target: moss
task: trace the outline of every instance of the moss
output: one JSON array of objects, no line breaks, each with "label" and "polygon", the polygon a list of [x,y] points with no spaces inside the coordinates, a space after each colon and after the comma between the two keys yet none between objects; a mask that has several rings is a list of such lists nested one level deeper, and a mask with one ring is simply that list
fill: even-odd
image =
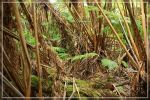
[{"label": "moss", "polygon": [[118,87],[117,88],[120,93],[126,94],[124,91],[124,90],[123,86],[120,86]]},{"label": "moss", "polygon": [[92,86],[92,88],[97,89],[103,88],[104,85],[101,83],[94,83]]},{"label": "moss", "polygon": [[108,76],[107,81],[109,82],[113,82],[114,80],[113,76]]},{"label": "moss", "polygon": [[90,82],[82,80],[77,79],[76,82],[77,86],[82,87],[90,87]]},{"label": "moss", "polygon": [[71,96],[71,95],[73,91],[73,86],[72,85],[68,85],[66,89],[66,93],[67,97]]},{"label": "moss", "polygon": [[[90,97],[117,97],[119,96],[115,93],[107,89],[103,89],[103,84],[106,82],[96,82],[96,83],[92,81],[91,82],[84,80],[76,79],[75,81],[79,89],[79,92],[81,97],[86,97],[83,99],[87,100],[89,96]],[[67,90],[67,97],[70,97],[73,91],[73,84],[71,79],[67,81],[71,84],[67,85],[66,92]],[[78,93],[76,91],[73,96],[76,97],[78,97]]]},{"label": "moss", "polygon": [[72,85],[68,85],[66,89],[67,92],[70,91],[72,92],[73,90],[73,86]]},{"label": "moss", "polygon": [[[98,97],[102,95],[96,90],[92,88],[84,87],[83,88],[79,88],[79,92],[81,97]],[[68,97],[71,96],[71,95],[73,91],[73,86],[72,85],[68,85],[66,91],[67,91],[67,95]],[[78,97],[78,95],[76,91],[74,94],[75,97]]]},{"label": "moss", "polygon": [[100,97],[101,96],[101,92],[100,94],[96,89],[90,88],[83,88],[85,89],[81,89],[82,93],[86,94],[87,97]]},{"label": "moss", "polygon": [[117,94],[112,91],[108,89],[104,89],[100,92],[104,94],[101,96],[108,97],[119,97]]},{"label": "moss", "polygon": [[[48,89],[48,92],[52,86],[52,80],[48,80],[48,82],[46,79],[42,79],[42,88],[45,93]],[[39,78],[35,75],[31,75],[31,84],[32,88],[39,90],[38,89],[38,83],[39,79],[38,81]]]}]

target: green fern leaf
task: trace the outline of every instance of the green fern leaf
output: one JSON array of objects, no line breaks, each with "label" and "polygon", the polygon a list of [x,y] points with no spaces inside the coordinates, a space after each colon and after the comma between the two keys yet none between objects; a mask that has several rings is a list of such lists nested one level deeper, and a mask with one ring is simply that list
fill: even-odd
[{"label": "green fern leaf", "polygon": [[117,66],[118,68],[118,64],[115,62],[111,60],[107,59],[102,59],[101,62],[102,62],[102,66],[108,69],[108,70],[112,70],[116,68]]},{"label": "green fern leaf", "polygon": [[36,87],[34,88],[38,87],[38,77],[34,75],[31,75],[31,81],[32,87]]},{"label": "green fern leaf", "polygon": [[59,47],[52,47],[52,49],[58,53],[65,53],[66,51],[66,49]]},{"label": "green fern leaf", "polygon": [[60,53],[58,54],[59,56],[62,60],[66,60],[69,56],[69,54],[65,53]]},{"label": "green fern leaf", "polygon": [[86,59],[91,58],[99,55],[95,53],[87,53],[82,55],[77,55],[71,58],[72,63],[74,61],[76,61]]}]

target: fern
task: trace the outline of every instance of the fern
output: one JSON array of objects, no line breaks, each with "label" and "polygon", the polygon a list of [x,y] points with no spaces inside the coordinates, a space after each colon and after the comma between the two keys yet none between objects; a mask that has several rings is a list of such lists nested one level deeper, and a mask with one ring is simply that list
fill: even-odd
[{"label": "fern", "polygon": [[52,39],[52,40],[57,41],[61,39],[60,35],[58,34],[53,34],[51,35]]},{"label": "fern", "polygon": [[38,77],[34,75],[31,75],[31,81],[32,87],[36,87],[34,88],[38,87]]},{"label": "fern", "polygon": [[104,67],[109,70],[112,70],[118,67],[118,64],[114,61],[107,59],[102,59],[101,62],[103,67]]},{"label": "fern", "polygon": [[99,56],[98,55],[97,53],[88,53],[84,54],[84,56],[85,60],[87,58],[91,58],[95,56]]},{"label": "fern", "polygon": [[66,53],[67,51],[67,50],[61,47],[52,47],[52,48],[58,55],[62,60],[66,60],[69,56],[70,55]]},{"label": "fern", "polygon": [[35,45],[36,44],[35,39],[31,34],[27,28],[25,28],[24,33],[25,38],[27,42],[28,43],[32,45]]},{"label": "fern", "polygon": [[99,55],[95,53],[88,53],[81,55],[77,55],[71,58],[71,60],[72,62],[85,59],[91,58]]},{"label": "fern", "polygon": [[72,63],[74,61],[75,61],[83,59],[83,55],[78,55],[71,58]]},{"label": "fern", "polygon": [[67,50],[61,47],[52,47],[52,49],[58,53],[65,53]]},{"label": "fern", "polygon": [[65,53],[60,53],[58,54],[59,56],[62,60],[66,60],[69,56],[69,54]]}]

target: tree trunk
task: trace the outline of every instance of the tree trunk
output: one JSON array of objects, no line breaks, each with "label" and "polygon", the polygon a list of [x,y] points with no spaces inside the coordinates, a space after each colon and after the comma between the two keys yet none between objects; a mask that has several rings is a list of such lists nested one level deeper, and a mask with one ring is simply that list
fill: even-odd
[{"label": "tree trunk", "polygon": [[[18,79],[18,73],[20,65],[19,64],[19,54],[17,49],[17,45],[14,39],[12,38],[8,35],[7,36],[4,30],[3,33],[3,48],[8,57],[11,66],[10,67],[8,63],[5,58],[5,56],[3,62],[8,72],[7,73],[5,69],[4,71],[4,65],[3,67],[4,73],[2,73],[6,76],[4,77],[7,77],[9,80],[11,76],[12,78],[11,82],[12,81],[16,84],[12,84],[17,86],[16,87],[23,93],[23,89],[21,81]],[[11,3],[3,3],[3,17],[2,15],[3,22],[3,26],[9,29],[10,30],[12,30],[15,23],[13,22],[12,17],[13,16],[11,12],[12,12],[12,8]],[[13,70],[18,72],[15,72],[15,75],[12,71],[11,73],[12,70],[10,69],[15,69]],[[10,2],[10,0],[3,0],[4,2],[8,2],[6,1]],[[5,90],[3,91],[9,91],[7,90],[3,89]],[[4,86],[3,88],[5,88],[5,83]],[[9,72],[10,76],[8,74]],[[17,76],[15,76],[16,74]],[[10,92],[11,94],[11,91]]]},{"label": "tree trunk", "polygon": [[[17,51],[18,53],[17,48],[17,47],[16,43],[13,38],[9,38],[11,37],[5,35],[5,33],[4,31],[3,38],[3,45],[4,49],[6,52],[6,53],[9,57],[12,64],[15,69],[18,69],[19,67],[19,57]],[[12,20],[12,13],[11,12],[12,8],[10,3],[3,3],[3,10],[4,8],[3,15],[3,26],[11,30],[12,30],[12,29],[14,25],[12,24],[14,24]]]}]

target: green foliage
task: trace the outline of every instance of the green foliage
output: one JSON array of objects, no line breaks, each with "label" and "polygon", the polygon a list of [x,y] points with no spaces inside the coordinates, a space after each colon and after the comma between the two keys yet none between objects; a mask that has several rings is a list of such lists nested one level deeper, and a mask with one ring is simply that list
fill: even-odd
[{"label": "green foliage", "polygon": [[52,34],[51,36],[52,40],[57,41],[61,39],[60,34]]},{"label": "green foliage", "polygon": [[[39,78],[35,75],[31,75],[31,83],[32,87],[37,88],[38,88],[38,84]],[[43,85],[46,83],[46,79],[42,79],[43,88],[46,88],[46,85]],[[48,80],[48,87],[51,87],[52,85],[52,81],[50,80]]]},{"label": "green foliage", "polygon": [[[120,16],[118,12],[119,11],[115,11],[109,12],[111,11],[104,10],[104,12],[109,18],[118,19],[118,16]],[[115,12],[115,13],[114,14],[114,12]]]},{"label": "green foliage", "polygon": [[82,80],[78,79],[77,78],[76,83],[80,88],[83,87],[89,87],[90,86],[90,82],[89,82]]},{"label": "green foliage", "polygon": [[38,88],[36,87],[38,87],[38,77],[34,75],[31,75],[31,83],[32,87]]},{"label": "green foliage", "polygon": [[58,55],[62,60],[66,60],[69,56],[70,55],[66,53],[67,51],[67,50],[61,47],[52,47],[53,50],[58,53]]},{"label": "green foliage", "polygon": [[102,15],[98,15],[97,18],[103,18],[103,16]]},{"label": "green foliage", "polygon": [[67,21],[71,23],[72,21],[73,23],[73,18],[70,12],[64,10],[62,14],[66,19]]},{"label": "green foliage", "polygon": [[142,26],[142,22],[140,20],[136,20],[136,23],[138,28],[140,32],[140,34],[143,30]]},{"label": "green foliage", "polygon": [[124,90],[123,86],[119,86],[118,88],[117,86],[118,91],[121,93],[126,94]]},{"label": "green foliage", "polygon": [[30,30],[26,29],[24,31],[24,35],[27,42],[28,43],[32,45],[35,45],[36,43],[35,39],[29,31]]},{"label": "green foliage", "polygon": [[118,67],[118,64],[114,61],[107,59],[102,59],[101,62],[103,66],[104,67],[109,70],[112,70]]},{"label": "green foliage", "polygon": [[79,55],[75,56],[71,59],[73,61],[71,62],[83,59],[83,55]]},{"label": "green foliage", "polygon": [[59,56],[62,60],[66,60],[69,56],[69,54],[65,53],[60,53],[58,54]]},{"label": "green foliage", "polygon": [[[47,21],[49,22],[45,21],[41,23],[41,27],[43,27],[44,31],[43,30],[44,34],[43,32],[42,34],[45,39],[48,39],[57,40],[55,41],[60,40],[60,33],[59,35],[60,32],[58,26],[55,22],[56,21],[49,21],[51,22]],[[50,16],[50,15],[49,14],[49,16]]]},{"label": "green foliage", "polygon": [[[86,96],[85,97],[89,96],[94,97],[101,96],[101,92],[100,94],[95,88],[94,89],[92,85],[94,84],[90,81],[88,81],[77,79],[75,82],[79,90],[80,96],[82,97]],[[68,84],[66,88],[66,93],[67,91],[66,95],[69,96],[72,94],[73,90],[73,82],[70,80],[68,80],[67,84]],[[76,91],[74,94],[74,97],[78,97],[78,95]]]},{"label": "green foliage", "polygon": [[[70,23],[74,21],[74,20],[69,10],[66,8],[65,10],[61,10],[61,12],[60,12],[63,17],[69,22],[70,22]],[[62,9],[64,9],[64,6],[62,6]]]},{"label": "green foliage", "polygon": [[140,34],[142,38],[143,40],[144,38],[143,31],[142,22],[140,20],[136,20],[136,22],[139,32],[140,30]]},{"label": "green foliage", "polygon": [[[28,43],[32,45],[33,45],[37,44],[35,42],[35,38],[33,37],[31,32],[30,31],[28,25],[29,27],[29,25],[28,21],[24,18],[21,18],[21,22],[24,30],[23,31],[25,38],[27,42]],[[24,13],[21,13],[22,17],[26,17],[22,14]]]},{"label": "green foliage", "polygon": [[56,51],[58,53],[65,53],[66,51],[67,50],[61,47],[53,47],[51,48],[55,50],[53,51]]},{"label": "green foliage", "polygon": [[96,53],[87,53],[82,55],[77,55],[71,58],[72,63],[74,61],[76,61],[86,59],[91,58],[99,55]]},{"label": "green foliage", "polygon": [[105,26],[107,27],[104,27],[103,32],[106,33],[111,30],[109,26]]},{"label": "green foliage", "polygon": [[50,23],[47,22],[42,22],[41,25],[45,27]]},{"label": "green foliage", "polygon": [[86,10],[91,11],[99,11],[98,7],[96,6],[90,5],[88,6],[87,6]]},{"label": "green foliage", "polygon": [[122,67],[128,68],[129,67],[127,62],[123,61],[120,63],[124,66]]}]

